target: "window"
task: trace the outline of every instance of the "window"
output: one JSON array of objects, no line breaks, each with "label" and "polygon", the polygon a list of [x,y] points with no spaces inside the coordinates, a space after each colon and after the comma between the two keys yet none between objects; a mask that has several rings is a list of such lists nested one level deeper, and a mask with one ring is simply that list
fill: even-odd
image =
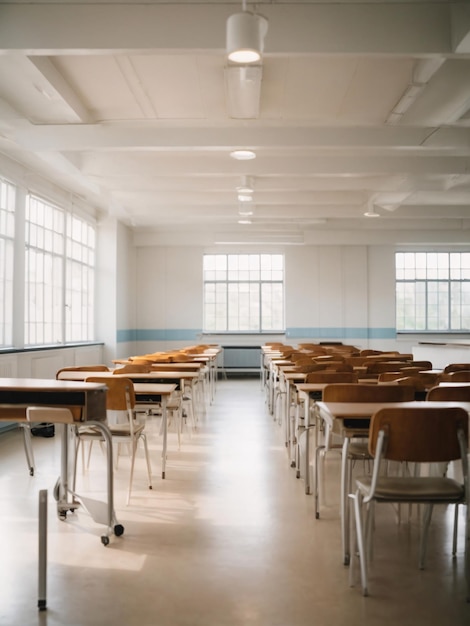
[{"label": "window", "polygon": [[0,179],[0,346],[4,347],[12,345],[13,337],[13,280],[14,258],[14,243],[15,227],[14,223],[15,213],[15,187],[4,180]]},{"label": "window", "polygon": [[396,305],[397,331],[430,331],[437,332],[468,331],[470,327],[470,252],[401,252],[396,254]]},{"label": "window", "polygon": [[31,194],[26,207],[25,232],[26,258],[25,263],[25,345],[44,345],[92,340],[94,333],[93,317],[94,267],[94,248],[95,242],[93,228],[85,221]]},{"label": "window", "polygon": [[284,330],[284,259],[282,254],[215,254],[204,256],[203,272],[204,288],[204,332],[271,332]]}]

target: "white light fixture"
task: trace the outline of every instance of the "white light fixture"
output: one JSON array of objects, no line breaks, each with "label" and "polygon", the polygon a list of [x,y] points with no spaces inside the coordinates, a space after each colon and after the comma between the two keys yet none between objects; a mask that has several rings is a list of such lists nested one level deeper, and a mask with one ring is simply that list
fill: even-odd
[{"label": "white light fixture", "polygon": [[237,186],[236,189],[239,194],[251,194],[254,192],[254,188],[253,181],[252,177],[246,176],[242,176],[242,180],[241,185]]},{"label": "white light fixture", "polygon": [[372,204],[372,207],[368,208],[368,209],[365,213],[364,211],[364,216],[373,218],[374,217],[380,217],[380,216],[375,210],[375,208]]},{"label": "white light fixture", "polygon": [[241,149],[239,150],[235,150],[230,153],[231,157],[237,160],[250,160],[256,158],[256,154],[254,151]]},{"label": "white light fixture", "polygon": [[243,218],[241,219],[239,219],[238,222],[240,224],[250,224],[252,223],[251,219]]},{"label": "white light fixture", "polygon": [[248,194],[243,194],[239,193],[238,196],[238,201],[243,203],[246,202],[252,202],[253,200],[253,196]]},{"label": "white light fixture", "polygon": [[246,10],[246,0],[243,0],[242,5],[243,12],[231,15],[227,20],[226,27],[226,44],[227,54],[229,61],[239,64],[250,64],[260,62],[264,46],[264,41],[268,28],[268,22],[266,18],[260,15],[255,14]]},{"label": "white light fixture", "polygon": [[249,216],[253,215],[253,210],[249,208],[245,209],[241,208],[238,213],[241,216]]},{"label": "white light fixture", "polygon": [[256,119],[259,117],[260,107],[262,74],[262,65],[234,65],[228,64],[224,69],[224,77],[226,104],[229,117],[236,119]]}]

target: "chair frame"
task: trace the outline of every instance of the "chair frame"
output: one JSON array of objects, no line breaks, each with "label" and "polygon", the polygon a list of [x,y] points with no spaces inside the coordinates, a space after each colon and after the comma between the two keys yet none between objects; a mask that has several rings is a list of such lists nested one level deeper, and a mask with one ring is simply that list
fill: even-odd
[{"label": "chair frame", "polygon": [[[468,455],[468,413],[461,407],[433,408],[424,406],[419,408],[384,408],[375,413],[371,420],[369,450],[374,459],[372,476],[356,478],[356,492],[349,495],[353,504],[356,532],[357,554],[354,550],[349,582],[353,585],[355,557],[359,557],[362,591],[364,596],[368,596],[368,560],[371,554],[373,523],[373,506],[374,502],[387,503],[414,503],[426,505],[420,541],[419,556],[419,568],[424,568],[426,546],[433,505],[438,504],[460,504],[469,502]],[[382,460],[404,463],[446,463],[460,459],[462,468],[463,484],[444,476],[437,477],[425,476],[381,476]],[[470,601],[470,538],[468,506],[465,535],[465,566],[467,589],[467,600]],[[363,508],[367,511],[365,526],[362,520]]]},{"label": "chair frame", "polygon": [[[127,424],[107,424],[111,434],[112,442],[118,444],[131,444],[131,465],[127,501],[127,506],[130,502],[134,472],[135,460],[138,442],[142,440],[146,460],[148,480],[148,488],[152,490],[152,475],[147,440],[144,430],[145,424],[136,423],[135,407],[136,403],[133,384],[131,379],[111,374],[105,377],[88,377],[85,382],[99,382],[108,386],[107,398],[107,411],[121,411],[127,416]],[[78,456],[78,448],[82,440],[97,441],[102,441],[102,434],[91,428],[78,426],[76,430],[77,436],[77,441],[75,457],[76,463]],[[115,455],[117,468],[120,454]]]}]

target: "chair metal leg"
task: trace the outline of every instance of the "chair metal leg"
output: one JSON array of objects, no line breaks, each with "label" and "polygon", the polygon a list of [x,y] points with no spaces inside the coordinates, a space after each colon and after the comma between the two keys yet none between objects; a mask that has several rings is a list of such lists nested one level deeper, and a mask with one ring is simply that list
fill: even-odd
[{"label": "chair metal leg", "polygon": [[23,439],[25,451],[26,458],[29,472],[32,477],[34,475],[35,467],[34,453],[33,452],[31,431],[29,422],[21,425],[23,432]]},{"label": "chair metal leg", "polygon": [[348,464],[349,439],[347,436],[344,440],[343,445],[341,463],[341,484],[340,507],[341,529],[342,537],[343,559],[344,565],[349,565],[350,559],[349,532],[349,514],[348,497],[350,478],[349,476],[351,472],[350,461]]},{"label": "chair metal leg", "polygon": [[148,448],[146,435],[142,432],[141,437],[144,447],[144,451],[146,460],[148,477],[148,488],[151,489],[153,488],[152,481],[152,477],[150,459]]},{"label": "chair metal leg", "polygon": [[457,543],[458,527],[459,505],[457,504],[455,505],[454,516],[453,538],[452,551],[452,557],[455,558],[457,550]]},{"label": "chair metal leg", "polygon": [[355,517],[357,540],[361,574],[361,582],[363,595],[367,597],[368,593],[367,566],[364,542],[364,538],[362,522],[362,496],[358,490],[353,497]]}]

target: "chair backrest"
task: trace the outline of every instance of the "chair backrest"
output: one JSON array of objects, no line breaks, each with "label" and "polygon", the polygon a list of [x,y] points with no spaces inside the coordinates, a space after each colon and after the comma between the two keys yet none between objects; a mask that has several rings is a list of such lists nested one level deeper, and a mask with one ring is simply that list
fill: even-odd
[{"label": "chair backrest", "polygon": [[395,402],[410,401],[414,400],[414,387],[409,386],[389,385],[355,384],[339,384],[328,385],[324,388],[322,397],[324,401],[329,402]]},{"label": "chair backrest", "polygon": [[420,371],[431,370],[433,367],[432,362],[427,360],[413,360],[410,362],[410,366],[419,368]]},{"label": "chair backrest", "polygon": [[353,366],[349,364],[342,361],[328,361],[324,363],[326,370],[334,372],[348,372],[352,373],[354,370]]},{"label": "chair backrest", "polygon": [[372,416],[369,432],[369,452],[375,457],[378,436],[380,431],[385,431],[385,443],[382,453],[382,458],[401,462],[405,461],[418,463],[447,462],[461,458],[461,447],[458,437],[458,430],[462,430],[466,442],[468,438],[468,414],[464,409],[457,407],[438,409],[423,406],[418,408],[382,408]]},{"label": "chair backrest", "polygon": [[345,362],[345,357],[340,354],[327,354],[323,355],[319,355],[314,357],[314,360],[319,363],[332,361],[341,362]]},{"label": "chair backrest", "polygon": [[321,364],[316,364],[311,361],[309,364],[296,364],[292,369],[297,372],[303,373],[324,372],[326,371],[326,366]]},{"label": "chair backrest", "polygon": [[464,370],[470,370],[470,363],[452,363],[447,365],[444,369],[444,373],[448,373],[453,372]]},{"label": "chair backrest", "polygon": [[118,368],[113,371],[113,375],[118,375],[128,373],[147,373],[152,371],[152,367],[150,362],[137,363],[133,362],[133,363],[123,365],[122,367]]},{"label": "chair backrest", "polygon": [[135,396],[133,383],[129,378],[114,376],[111,373],[110,376],[90,377],[86,378],[86,382],[98,382],[107,386],[106,405],[107,410],[114,411],[128,411],[133,409],[135,405]]},{"label": "chair backrest", "polygon": [[463,386],[450,387],[442,386],[435,386],[429,390],[426,396],[426,400],[433,401],[459,401],[470,402],[470,385],[465,385]]},{"label": "chair backrest", "polygon": [[306,383],[346,383],[357,384],[358,377],[356,373],[352,372],[319,371],[317,372],[308,373],[306,377]]},{"label": "chair backrest", "polygon": [[379,374],[385,372],[396,372],[401,371],[402,368],[407,367],[406,361],[372,361],[366,364],[368,374]]},{"label": "chair backrest", "polygon": [[69,366],[59,369],[56,373],[56,378],[59,378],[60,373],[66,371],[90,371],[103,372],[110,371],[107,365],[101,364],[93,365]]},{"label": "chair backrest", "polygon": [[460,370],[457,371],[446,373],[441,376],[441,381],[454,382],[470,382],[470,370]]}]

